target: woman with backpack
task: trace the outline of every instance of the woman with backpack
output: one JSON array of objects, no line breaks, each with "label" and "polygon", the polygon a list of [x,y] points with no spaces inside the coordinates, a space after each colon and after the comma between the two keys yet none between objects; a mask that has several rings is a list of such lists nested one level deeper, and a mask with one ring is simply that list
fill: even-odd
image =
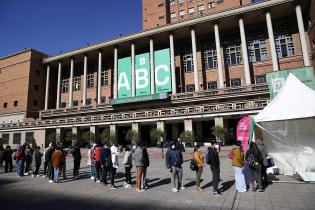
[{"label": "woman with backpack", "polygon": [[235,175],[235,180],[236,190],[239,192],[246,192],[247,190],[245,179],[243,172],[244,162],[244,156],[240,141],[236,141],[232,148],[232,150],[229,156],[230,159],[232,159],[232,165],[234,169]]},{"label": "woman with backpack", "polygon": [[204,158],[205,158],[203,154],[201,152],[201,148],[197,145],[194,147],[193,158],[198,167],[196,170],[196,190],[200,192],[204,191],[203,190],[200,186],[200,179],[202,174],[203,168],[205,165]]},{"label": "woman with backpack", "polygon": [[250,169],[251,179],[251,186],[253,191],[256,191],[257,189],[256,183],[257,185],[258,183],[259,192],[264,192],[264,190],[262,186],[261,171],[261,166],[263,163],[263,157],[257,146],[258,145],[254,142],[250,142],[250,147],[246,154],[246,161],[248,164]]}]

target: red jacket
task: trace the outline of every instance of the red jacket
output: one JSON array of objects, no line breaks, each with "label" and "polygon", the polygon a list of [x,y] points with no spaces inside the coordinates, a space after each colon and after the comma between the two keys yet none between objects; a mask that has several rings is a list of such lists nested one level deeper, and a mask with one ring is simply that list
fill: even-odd
[{"label": "red jacket", "polygon": [[101,161],[101,155],[102,147],[96,147],[94,152],[93,155],[93,159],[96,161]]},{"label": "red jacket", "polygon": [[21,151],[17,151],[15,156],[16,158],[16,160],[24,160],[25,158],[25,151],[23,150]]}]

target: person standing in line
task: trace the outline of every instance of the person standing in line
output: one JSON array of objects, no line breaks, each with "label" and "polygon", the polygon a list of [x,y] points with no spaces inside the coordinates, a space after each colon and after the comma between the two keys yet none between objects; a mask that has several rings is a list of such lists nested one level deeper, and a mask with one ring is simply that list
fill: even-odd
[{"label": "person standing in line", "polygon": [[268,184],[268,180],[267,171],[268,163],[267,156],[268,154],[265,146],[262,139],[258,138],[255,142],[256,142],[258,148],[262,155],[262,159],[263,159],[261,166],[261,175],[263,188],[265,188]]},{"label": "person standing in line", "polygon": [[26,146],[25,155],[25,171],[24,175],[29,175],[30,167],[31,169],[32,159],[32,154],[33,152],[30,146],[28,145]]},{"label": "person standing in line", "polygon": [[[183,161],[183,157],[181,148],[178,148],[176,143],[173,143],[169,149],[167,151],[165,156],[166,166],[168,170],[169,168],[172,175],[173,188],[172,191],[175,192],[179,192],[180,188],[182,190],[186,189],[185,188],[182,184],[183,171],[182,167]],[[176,181],[177,178],[177,183]]]},{"label": "person standing in line", "polygon": [[144,163],[143,150],[141,146],[140,142],[138,142],[136,147],[133,152],[133,158],[135,162],[136,170],[136,191],[139,192],[143,192],[143,190],[141,188],[141,181],[143,170]]},{"label": "person standing in line", "polygon": [[125,149],[124,161],[123,162],[125,169],[125,177],[126,177],[124,185],[125,188],[130,188],[131,186],[131,177],[132,161],[132,154],[129,147],[127,146]]},{"label": "person standing in line", "polygon": [[71,151],[73,158],[74,164],[73,173],[74,179],[78,179],[79,177],[80,162],[82,157],[79,145],[77,144],[75,144]]},{"label": "person standing in line", "polygon": [[10,146],[8,145],[7,144],[6,149],[4,152],[5,169],[5,173],[7,173],[10,168],[10,172],[12,172],[13,167],[12,160],[12,155],[13,153]]},{"label": "person standing in line", "polygon": [[4,158],[5,150],[3,146],[4,145],[0,145],[0,173],[2,170]]},{"label": "person standing in line", "polygon": [[202,192],[203,190],[200,186],[200,181],[203,169],[204,165],[205,167],[204,157],[205,159],[204,155],[203,155],[200,147],[196,145],[194,148],[193,157],[193,158],[196,163],[198,167],[196,171],[196,191]]},{"label": "person standing in line", "polygon": [[95,146],[93,154],[93,158],[92,159],[94,163],[95,167],[96,176],[95,177],[95,182],[100,183],[101,179],[102,168],[101,165],[102,167],[101,158],[101,153],[103,149],[101,145],[100,146],[99,144]]},{"label": "person standing in line", "polygon": [[106,187],[107,183],[108,184],[107,180],[107,176],[110,171],[112,167],[112,162],[111,151],[108,146],[107,143],[105,143],[101,152],[102,171],[102,180]]},{"label": "person standing in line", "polygon": [[61,153],[62,151],[63,156],[63,160],[61,168],[62,175],[62,179],[66,180],[64,179],[68,178],[66,176],[66,163],[67,153],[65,149],[64,150],[64,146],[63,143],[60,143],[59,145]]},{"label": "person standing in line", "polygon": [[34,164],[35,164],[34,166],[35,170],[32,175],[32,177],[40,176],[39,175],[39,171],[41,164],[41,160],[43,155],[40,151],[41,147],[40,149],[39,145],[33,153]]},{"label": "person standing in line", "polygon": [[241,147],[241,143],[240,141],[236,141],[232,148],[232,150],[229,156],[230,159],[232,159],[232,165],[234,169],[235,175],[235,182],[236,190],[239,192],[245,192],[247,191],[245,179],[243,172],[244,162],[244,156],[243,151]]},{"label": "person standing in line", "polygon": [[63,152],[62,152],[60,147],[58,146],[54,152],[53,152],[51,160],[52,164],[54,168],[54,182],[57,183],[59,182],[60,177],[60,173],[63,161],[64,161],[64,157]]},{"label": "person standing in line", "polygon": [[211,147],[208,148],[206,156],[206,163],[210,165],[210,167],[212,174],[212,178],[213,192],[215,196],[219,196],[220,194],[218,187],[220,179],[220,161],[218,152],[216,148],[216,142],[214,141],[211,142]]},{"label": "person standing in line", "polygon": [[[48,174],[47,172],[48,166],[48,162],[46,158],[47,151],[51,148],[50,147],[49,145],[48,147],[44,149],[43,154],[44,165],[43,172],[43,178],[46,178]],[[53,143],[48,144],[50,145]]]},{"label": "person standing in line", "polygon": [[90,167],[90,179],[94,180],[95,178],[95,174],[94,163],[93,159],[94,153],[94,145],[90,145],[90,146],[87,153],[87,157],[88,157],[86,165]]},{"label": "person standing in line", "polygon": [[143,167],[143,171],[141,179],[141,189],[147,189],[150,187],[147,184],[146,180],[147,170],[148,166],[149,168],[150,162],[148,153],[147,148],[144,143],[143,145],[142,143],[143,155],[144,164]]},{"label": "person standing in line", "polygon": [[17,175],[18,177],[22,177],[24,174],[24,168],[25,152],[25,145],[21,145],[23,146],[19,146],[19,148],[15,155],[17,164],[17,169],[16,167]]},{"label": "person standing in line", "polygon": [[246,153],[246,157],[245,158],[248,164],[250,169],[251,179],[251,186],[253,191],[255,191],[257,190],[257,186],[256,186],[258,183],[259,192],[264,192],[263,185],[262,187],[261,170],[261,166],[263,163],[263,158],[261,153],[258,148],[256,143],[251,141],[249,149]]},{"label": "person standing in line", "polygon": [[48,176],[47,174],[50,183],[53,183],[54,177],[54,169],[51,161],[53,152],[55,151],[55,145],[52,143],[49,144],[49,149],[47,151],[45,155],[45,158],[47,162],[48,168]]},{"label": "person standing in line", "polygon": [[117,143],[116,143],[112,145],[111,148],[112,165],[111,172],[111,189],[117,189],[117,188],[114,183],[114,180],[116,175],[116,171],[119,165],[118,162],[119,149]]}]

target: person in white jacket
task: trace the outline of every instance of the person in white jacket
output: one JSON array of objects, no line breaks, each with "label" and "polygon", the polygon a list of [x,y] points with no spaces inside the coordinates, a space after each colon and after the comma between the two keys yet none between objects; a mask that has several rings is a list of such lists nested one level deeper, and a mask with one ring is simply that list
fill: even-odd
[{"label": "person in white jacket", "polygon": [[113,144],[110,149],[111,151],[112,162],[111,175],[111,189],[117,189],[117,188],[114,184],[114,180],[116,173],[116,171],[119,165],[118,162],[119,149],[117,144]]}]

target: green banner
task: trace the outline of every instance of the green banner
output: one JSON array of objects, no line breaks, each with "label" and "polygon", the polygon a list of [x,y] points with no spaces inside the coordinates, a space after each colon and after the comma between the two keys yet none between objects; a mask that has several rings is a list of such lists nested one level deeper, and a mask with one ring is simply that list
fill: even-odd
[{"label": "green banner", "polygon": [[267,73],[267,79],[269,87],[270,93],[270,98],[273,99],[279,92],[283,86],[285,82],[286,79],[290,73],[292,73],[300,80],[306,85],[314,90],[315,90],[315,85],[314,72],[312,67],[306,67],[302,68],[298,68],[294,69],[282,70],[274,72]]},{"label": "green banner", "polygon": [[171,78],[170,59],[170,53],[169,49],[162,49],[164,50],[155,51],[154,56],[155,60],[154,65],[155,63],[155,93],[169,92],[172,90],[171,83]]},{"label": "green banner", "polygon": [[145,54],[136,55],[135,62],[136,60],[136,66],[135,64],[136,70],[136,96],[138,96],[149,95],[150,93],[150,58],[149,53],[143,53]]},{"label": "green banner", "polygon": [[123,98],[130,97],[132,96],[131,89],[132,84],[131,81],[131,57],[127,57],[118,60],[118,85],[118,98]]}]

